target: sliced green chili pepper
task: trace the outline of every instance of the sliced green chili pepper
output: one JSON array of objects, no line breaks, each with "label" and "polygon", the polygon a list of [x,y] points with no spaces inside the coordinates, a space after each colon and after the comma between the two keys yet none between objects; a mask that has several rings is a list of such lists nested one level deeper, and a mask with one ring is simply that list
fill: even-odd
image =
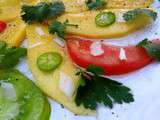
[{"label": "sliced green chili pepper", "polygon": [[104,27],[108,26],[112,24],[116,21],[116,17],[114,13],[110,12],[102,12],[100,13],[96,16],[95,21],[98,26]]},{"label": "sliced green chili pepper", "polygon": [[53,52],[49,52],[45,53],[39,56],[37,60],[37,64],[40,70],[45,71],[50,71],[55,69],[60,65],[62,61],[62,57],[59,53]]}]

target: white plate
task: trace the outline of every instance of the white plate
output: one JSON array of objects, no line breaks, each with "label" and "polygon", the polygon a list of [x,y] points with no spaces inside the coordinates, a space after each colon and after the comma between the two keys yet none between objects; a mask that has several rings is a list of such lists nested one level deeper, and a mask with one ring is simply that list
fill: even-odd
[{"label": "white plate", "polygon": [[[49,99],[50,102],[52,107],[52,111],[50,120],[160,120],[160,93],[160,65],[156,62],[149,65],[144,68],[126,75],[117,76],[113,76],[111,77],[117,80],[118,80],[131,88],[133,92],[135,100],[135,102],[130,104],[117,105],[116,104],[112,110],[107,108],[102,105],[99,105],[96,116],[77,116],[67,110],[57,103],[52,100]],[[151,26],[149,26],[135,33],[123,38],[120,38],[119,42],[126,44],[130,43],[134,44],[141,40],[147,38],[151,39],[160,37],[160,16],[157,21]],[[17,68],[31,79],[34,80],[31,73],[28,68],[28,66],[25,58],[17,67]],[[157,0],[152,6],[158,10],[160,14],[160,2]]]}]

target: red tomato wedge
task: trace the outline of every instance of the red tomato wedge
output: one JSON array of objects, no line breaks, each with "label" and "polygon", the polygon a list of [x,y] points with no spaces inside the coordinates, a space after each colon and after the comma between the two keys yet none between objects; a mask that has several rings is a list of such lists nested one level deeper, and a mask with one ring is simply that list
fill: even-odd
[{"label": "red tomato wedge", "polygon": [[[95,41],[88,40],[84,40],[77,38],[67,38],[67,45],[68,51],[72,59],[77,65],[81,67],[86,68],[91,64],[93,65],[100,66],[104,69],[105,75],[117,75],[126,73],[131,72],[135,70],[139,69],[150,63],[153,59],[153,58],[148,55],[145,49],[135,46],[117,46],[106,44],[101,43],[101,48],[103,51],[100,55],[94,56],[96,55],[91,54],[91,46]],[[123,52],[122,59],[120,55],[122,51]],[[125,57],[124,55],[125,53]]]},{"label": "red tomato wedge", "polygon": [[4,31],[6,29],[7,25],[5,22],[1,21],[0,22],[0,33]]}]

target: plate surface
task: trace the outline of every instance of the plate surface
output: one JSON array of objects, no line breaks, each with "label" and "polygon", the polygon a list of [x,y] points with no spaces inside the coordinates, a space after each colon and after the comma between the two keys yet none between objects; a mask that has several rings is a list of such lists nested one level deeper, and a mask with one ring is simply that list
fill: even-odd
[{"label": "plate surface", "polygon": [[[96,116],[77,116],[70,112],[62,106],[52,100],[49,99],[50,102],[52,107],[52,112],[50,120],[159,120],[160,106],[160,97],[159,93],[160,89],[160,66],[157,62],[153,62],[153,63],[140,70],[127,74],[119,76],[111,76],[111,78],[118,80],[131,88],[133,92],[135,100],[135,102],[130,104],[116,105],[115,106],[112,110],[107,108],[102,105],[99,105]],[[126,45],[131,44],[135,44],[144,39],[147,38],[149,39],[160,38],[160,17],[159,17],[156,22],[149,26],[143,29],[138,31],[135,33],[123,38],[107,40],[107,42],[113,42],[116,44],[122,44]],[[16,67],[27,76],[34,81],[34,79],[32,76],[31,72],[29,71],[26,59],[25,59],[21,61],[21,63]],[[157,9],[158,13],[159,13],[158,16],[160,16],[160,2],[157,0],[152,6]],[[23,45],[26,46],[26,40]]]}]

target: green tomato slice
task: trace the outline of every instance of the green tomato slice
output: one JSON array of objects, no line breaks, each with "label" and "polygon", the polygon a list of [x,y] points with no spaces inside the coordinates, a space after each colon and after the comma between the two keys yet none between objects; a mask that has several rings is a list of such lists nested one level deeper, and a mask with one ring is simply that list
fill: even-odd
[{"label": "green tomato slice", "polygon": [[[28,78],[27,78],[18,71],[13,69],[9,69],[11,70],[6,70],[0,71],[0,97],[0,120],[49,120],[50,114],[50,106],[48,102],[41,91],[34,85],[32,81],[28,80]],[[7,83],[12,84],[16,94],[16,98],[13,96],[9,97],[7,91],[4,95],[4,91],[7,90],[3,88],[2,83]]]},{"label": "green tomato slice", "polygon": [[99,26],[101,27],[105,27],[110,25],[114,23],[116,21],[116,17],[114,13],[110,12],[102,12],[98,14],[95,19],[95,23]]},{"label": "green tomato slice", "polygon": [[17,102],[11,101],[6,101],[8,100],[4,101],[0,101],[0,119],[3,120],[11,120],[17,116],[19,112],[19,106]]},{"label": "green tomato slice", "polygon": [[37,60],[37,64],[40,70],[45,71],[50,71],[55,69],[60,65],[62,61],[62,57],[59,53],[55,52],[49,52],[45,53],[39,56]]}]

